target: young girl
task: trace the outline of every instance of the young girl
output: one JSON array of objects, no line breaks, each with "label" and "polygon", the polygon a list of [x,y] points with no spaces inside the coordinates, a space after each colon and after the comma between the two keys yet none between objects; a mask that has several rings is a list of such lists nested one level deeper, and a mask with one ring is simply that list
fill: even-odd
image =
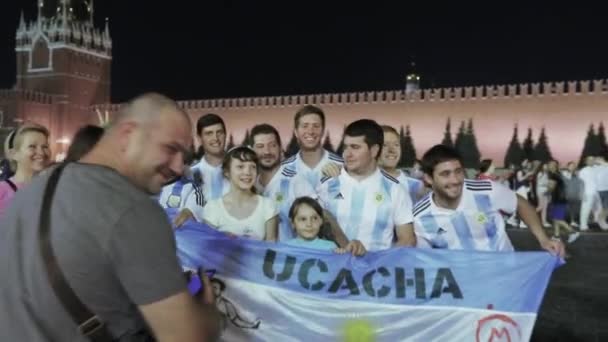
[{"label": "young girl", "polygon": [[326,240],[319,237],[320,230],[323,223],[323,210],[317,201],[309,197],[298,197],[293,203],[289,212],[289,217],[296,233],[297,237],[285,242],[290,245],[323,250],[332,250],[340,254],[345,253],[345,249],[336,247],[338,246],[332,241]]},{"label": "young girl", "polygon": [[276,241],[278,225],[278,211],[273,200],[256,194],[253,189],[257,176],[259,164],[258,159],[254,151],[247,147],[237,147],[227,152],[222,165],[224,177],[230,181],[230,191],[222,197],[208,202],[203,211],[203,221],[220,231],[225,232],[231,235],[247,237],[260,240]]},{"label": "young girl", "polygon": [[16,167],[15,174],[10,178],[4,181],[0,182],[0,217],[3,216],[11,200],[17,191],[31,181],[33,177],[48,166],[49,162],[50,154],[48,142],[49,133],[47,129],[42,126],[31,124],[27,124],[14,133],[13,148],[9,152],[9,157]]}]

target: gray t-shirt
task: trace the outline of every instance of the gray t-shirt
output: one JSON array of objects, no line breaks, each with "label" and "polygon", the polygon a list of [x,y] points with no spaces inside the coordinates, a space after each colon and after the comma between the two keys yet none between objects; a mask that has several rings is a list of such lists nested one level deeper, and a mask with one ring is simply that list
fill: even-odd
[{"label": "gray t-shirt", "polygon": [[[177,259],[175,241],[171,227],[161,207],[145,193],[135,187],[125,178],[113,170],[102,166],[82,164],[70,164],[65,169],[59,181],[51,209],[51,243],[60,266],[78,297],[107,324],[111,334],[122,341],[138,340],[132,335],[146,326],[136,306],[149,304],[186,290],[186,283]],[[75,324],[59,302],[48,282],[38,245],[38,224],[43,192],[48,179],[49,171],[18,192],[0,223],[0,341],[87,341],[77,333]]]}]

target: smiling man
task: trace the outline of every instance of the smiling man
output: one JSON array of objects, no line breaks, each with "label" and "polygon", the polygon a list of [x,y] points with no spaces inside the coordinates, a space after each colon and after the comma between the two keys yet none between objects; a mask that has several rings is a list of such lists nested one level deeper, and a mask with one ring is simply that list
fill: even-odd
[{"label": "smiling man", "polygon": [[514,251],[513,247],[505,229],[505,224],[501,212],[509,214],[516,211],[535,235],[542,248],[560,256],[564,255],[564,245],[560,242],[549,239],[542,228],[539,218],[534,209],[525,199],[503,185],[487,180],[476,181],[472,180],[465,180],[465,172],[460,154],[454,149],[444,145],[436,145],[427,151],[421,159],[425,182],[431,185],[433,191],[419,201],[414,208],[414,225],[418,246],[438,248],[472,250],[499,251]]},{"label": "smiling man", "polygon": [[180,227],[184,222],[193,217],[201,223],[205,203],[221,197],[230,190],[230,185],[227,179],[223,175],[221,166],[225,155],[226,131],[225,123],[221,117],[212,113],[204,115],[198,119],[196,126],[196,130],[200,143],[200,147],[204,154],[199,162],[191,168],[191,174],[199,179],[194,183],[203,183],[196,186],[202,188],[202,191],[191,191],[185,198],[184,205],[173,222],[175,227]]},{"label": "smiling man", "polygon": [[253,127],[250,136],[250,143],[258,158],[260,167],[259,174],[256,184],[256,190],[265,197],[271,198],[275,203],[279,211],[279,241],[287,241],[293,239],[295,236],[289,217],[289,211],[296,198],[305,196],[317,198],[315,191],[307,180],[286,168],[281,162],[282,148],[280,137],[278,131],[272,126],[268,124],[261,124]]},{"label": "smiling man", "polygon": [[391,248],[396,234],[397,245],[410,246],[415,245],[415,239],[412,223],[412,205],[409,196],[399,184],[399,181],[378,167],[378,160],[382,152],[384,137],[383,130],[375,121],[364,119],[349,124],[344,131],[344,149],[343,156],[345,164],[338,177],[325,177],[317,192],[323,206],[335,219],[349,240],[360,241],[367,250],[379,250]]},{"label": "smiling man", "polygon": [[330,163],[336,163],[341,165],[343,162],[339,156],[322,148],[322,140],[325,128],[325,114],[319,107],[308,105],[302,108],[296,113],[294,118],[295,130],[295,135],[301,150],[295,155],[289,158],[282,163],[286,168],[305,178],[313,188],[318,187],[320,181],[323,176],[322,171],[323,167]]}]

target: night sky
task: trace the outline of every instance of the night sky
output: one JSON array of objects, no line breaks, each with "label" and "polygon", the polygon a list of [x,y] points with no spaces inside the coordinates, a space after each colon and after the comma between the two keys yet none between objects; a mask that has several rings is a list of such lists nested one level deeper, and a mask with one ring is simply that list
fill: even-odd
[{"label": "night sky", "polygon": [[[102,26],[105,17],[109,17],[113,48],[112,79],[112,102],[121,102],[145,91],[157,91],[179,99],[297,94],[396,89],[403,88],[405,75],[410,69],[410,62],[415,60],[417,72],[422,74],[422,87],[437,87],[608,78],[608,33],[604,10],[589,7],[579,8],[554,4],[547,8],[535,5],[503,7],[503,3],[486,3],[476,7],[455,2],[451,5],[434,2],[427,6],[395,6],[396,2],[367,1],[363,4],[304,1],[269,2],[265,1],[184,1],[96,0],[96,22]],[[35,0],[5,0],[0,11],[0,88],[10,88],[15,82],[14,38],[20,11],[24,9],[26,18],[34,19],[36,14]]]}]

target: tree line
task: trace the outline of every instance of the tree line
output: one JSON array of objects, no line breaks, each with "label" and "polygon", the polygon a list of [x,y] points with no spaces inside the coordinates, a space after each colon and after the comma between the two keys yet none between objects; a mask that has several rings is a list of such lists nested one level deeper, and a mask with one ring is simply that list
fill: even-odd
[{"label": "tree line", "polygon": [[[534,141],[532,128],[528,128],[526,137],[520,144],[517,124],[513,129],[513,134],[505,155],[503,163],[505,168],[513,165],[519,166],[524,159],[545,162],[553,159],[544,126],[541,130],[537,141]],[[452,140],[451,118],[448,118],[441,144],[456,148],[463,157],[463,163],[466,168],[476,169],[479,167],[481,155],[478,148],[475,135],[473,120],[461,121],[458,131]],[[608,157],[608,146],[603,125],[601,121],[596,128],[592,123],[589,128],[579,162],[588,156],[604,155]],[[405,168],[413,166],[417,158],[417,154],[409,125],[401,125],[399,132],[401,147],[401,159],[397,167]],[[323,148],[339,155],[343,153],[343,138],[338,145],[334,147],[331,136],[327,133],[323,142]],[[284,152],[285,158],[292,156],[298,152],[299,148],[295,134],[293,134]],[[227,149],[235,147],[233,136],[229,135]],[[247,145],[250,139],[248,129],[241,145]]]}]

